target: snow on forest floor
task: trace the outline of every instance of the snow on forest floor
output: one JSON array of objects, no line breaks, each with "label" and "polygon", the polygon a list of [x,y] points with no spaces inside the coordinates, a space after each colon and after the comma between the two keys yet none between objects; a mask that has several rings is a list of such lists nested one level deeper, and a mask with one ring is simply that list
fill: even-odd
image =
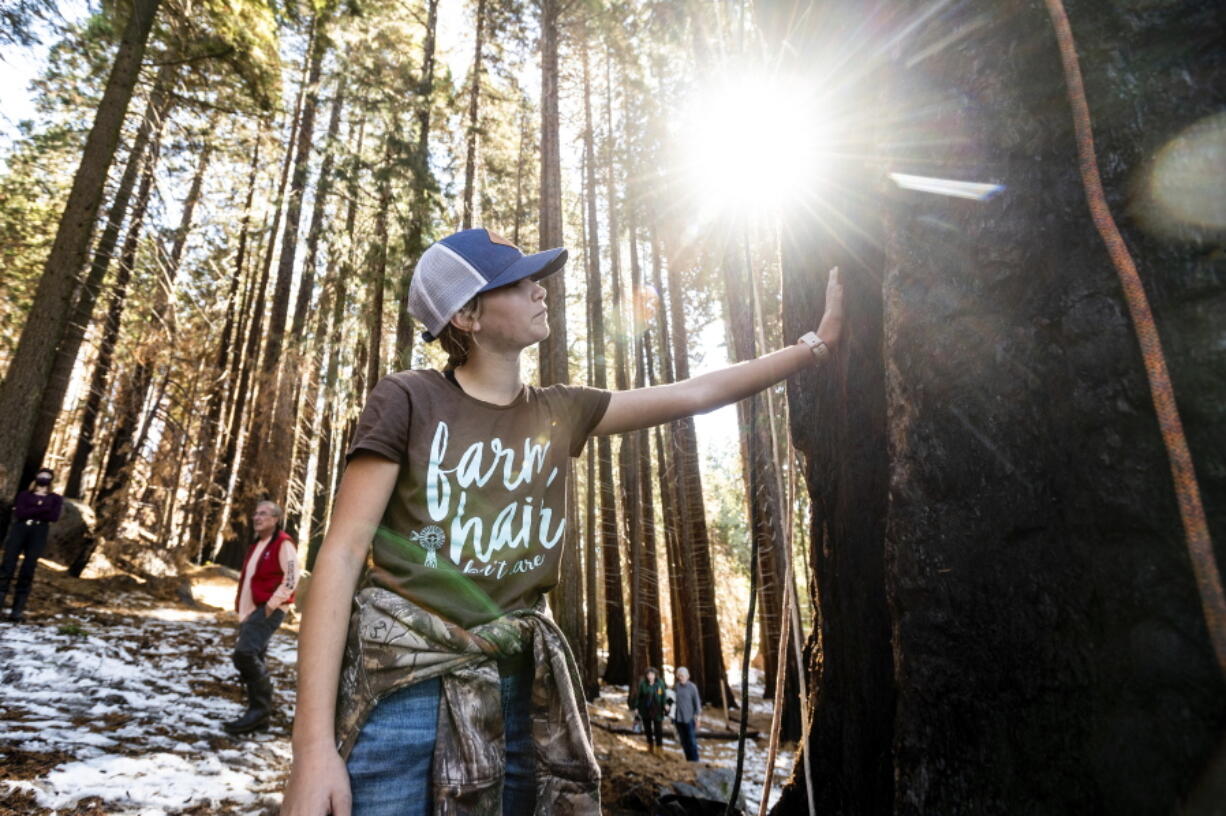
[{"label": "snow on forest floor", "polygon": [[296,651],[294,635],[283,627],[270,643],[268,664],[276,685],[279,708],[271,729],[244,740],[228,736],[219,725],[243,711],[240,687],[229,657],[236,626],[217,611],[162,604],[134,593],[111,597],[103,609],[84,605],[53,614],[32,614],[29,623],[0,627],[0,763],[3,767],[0,789],[0,813],[43,814],[275,814],[290,756],[288,730],[291,705],[290,678]]},{"label": "snow on forest floor", "polygon": [[[290,759],[289,729],[293,703],[292,670],[296,654],[296,633],[283,626],[270,645],[268,663],[277,691],[278,710],[269,729],[245,739],[228,736],[219,725],[243,710],[241,690],[229,658],[235,630],[234,613],[151,596],[129,579],[118,581],[72,579],[52,568],[40,570],[28,623],[0,625],[0,816],[207,816],[270,816],[277,812]],[[700,739],[701,763],[686,763],[669,727],[663,757],[646,754],[642,736],[592,729],[606,780],[606,812],[627,812],[617,801],[652,800],[674,782],[692,783],[713,769],[736,767],[736,740]],[[750,812],[756,812],[762,793],[767,739],[748,740],[743,791]],[[625,687],[607,687],[590,709],[594,722],[629,726]],[[752,684],[751,726],[765,733],[769,730],[770,705]],[[233,597],[233,582],[212,580],[212,586],[194,586],[196,598]],[[780,750],[771,795],[772,802],[790,772],[791,754]],[[704,710],[704,727],[722,729],[722,713]]]}]

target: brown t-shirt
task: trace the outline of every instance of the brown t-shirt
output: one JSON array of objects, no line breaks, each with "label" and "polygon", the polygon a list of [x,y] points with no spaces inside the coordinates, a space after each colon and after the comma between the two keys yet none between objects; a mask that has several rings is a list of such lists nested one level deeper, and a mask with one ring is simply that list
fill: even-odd
[{"label": "brown t-shirt", "polygon": [[608,391],[580,386],[525,387],[511,405],[499,406],[471,397],[437,370],[398,371],[381,380],[371,392],[358,423],[347,457],[366,450],[397,462],[402,466],[374,542],[364,584],[386,588],[467,628],[532,604],[556,584],[565,535],[568,456],[578,456],[591,432],[603,416],[611,395]]}]

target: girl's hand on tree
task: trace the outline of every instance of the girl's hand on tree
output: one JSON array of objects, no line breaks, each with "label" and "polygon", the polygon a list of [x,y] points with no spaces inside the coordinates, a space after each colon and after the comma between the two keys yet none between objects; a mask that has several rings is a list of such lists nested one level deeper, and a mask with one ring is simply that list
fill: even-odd
[{"label": "girl's hand on tree", "polygon": [[838,267],[834,267],[830,272],[826,293],[825,311],[817,331],[818,336],[831,348],[837,345],[841,335],[844,320],[843,287]]},{"label": "girl's hand on tree", "polygon": [[335,749],[330,744],[313,751],[296,753],[281,810],[281,816],[351,816],[351,794],[346,766]]}]

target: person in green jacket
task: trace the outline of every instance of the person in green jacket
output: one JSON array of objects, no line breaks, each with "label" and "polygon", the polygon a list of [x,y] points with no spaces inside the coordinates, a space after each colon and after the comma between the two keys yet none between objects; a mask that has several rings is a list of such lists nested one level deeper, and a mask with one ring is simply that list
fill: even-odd
[{"label": "person in green jacket", "polygon": [[662,726],[666,711],[666,686],[654,667],[648,667],[638,684],[636,692],[632,699],[632,706],[641,718],[650,753],[657,754],[662,746]]}]

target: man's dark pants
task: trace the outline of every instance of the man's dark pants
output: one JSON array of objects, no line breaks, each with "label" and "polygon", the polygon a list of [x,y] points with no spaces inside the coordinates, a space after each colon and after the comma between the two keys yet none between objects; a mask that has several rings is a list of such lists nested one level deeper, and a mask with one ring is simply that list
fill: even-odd
[{"label": "man's dark pants", "polygon": [[687,761],[698,761],[698,756],[695,722],[692,721],[688,722],[674,721],[678,739],[683,749]]},{"label": "man's dark pants", "polygon": [[240,624],[238,637],[232,657],[233,664],[239,672],[247,688],[248,700],[248,710],[244,717],[256,719],[265,718],[271,713],[273,690],[264,661],[270,639],[284,618],[285,612],[281,608],[268,615],[265,605],[260,605]]},{"label": "man's dark pants", "polygon": [[13,608],[13,614],[19,616],[23,610],[31,589],[35,569],[47,543],[49,528],[47,522],[37,522],[30,524],[20,520],[14,520],[8,537],[5,542],[2,566],[0,566],[0,606],[4,603],[13,576],[17,569],[18,556],[24,556],[17,578]]}]

